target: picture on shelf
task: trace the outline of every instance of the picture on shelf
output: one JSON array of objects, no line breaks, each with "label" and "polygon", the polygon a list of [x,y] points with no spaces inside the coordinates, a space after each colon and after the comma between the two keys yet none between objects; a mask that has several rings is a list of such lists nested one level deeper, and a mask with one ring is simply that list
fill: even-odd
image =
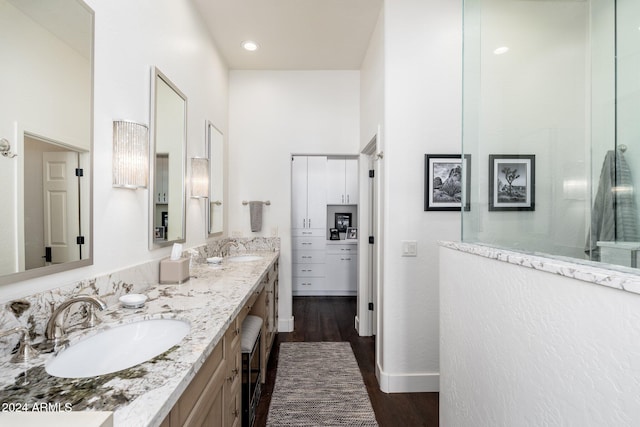
[{"label": "picture on shelf", "polygon": [[329,229],[330,233],[330,240],[340,240],[340,236],[337,228],[331,228]]},{"label": "picture on shelf", "polygon": [[489,211],[506,211],[510,210],[519,211],[535,211],[535,155],[490,155],[489,164]]},{"label": "picture on shelf", "polygon": [[346,232],[347,228],[351,227],[351,222],[352,214],[350,213],[335,213],[335,228],[337,228],[338,232]]},{"label": "picture on shelf", "polygon": [[164,227],[155,227],[154,230],[154,238],[157,239],[164,239],[165,237],[165,231]]},{"label": "picture on shelf", "polygon": [[346,233],[346,239],[357,239],[357,228],[348,227]]}]

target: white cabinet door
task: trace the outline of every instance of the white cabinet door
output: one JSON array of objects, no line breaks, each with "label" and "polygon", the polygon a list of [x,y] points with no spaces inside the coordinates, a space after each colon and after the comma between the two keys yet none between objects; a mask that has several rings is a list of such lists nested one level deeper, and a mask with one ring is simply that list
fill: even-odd
[{"label": "white cabinet door", "polygon": [[308,156],[307,181],[307,228],[326,229],[327,194],[326,196],[326,169],[327,159],[323,156]]},{"label": "white cabinet door", "polygon": [[331,291],[332,295],[353,295],[357,294],[357,254],[328,254],[326,257],[326,285],[327,291]]},{"label": "white cabinet door", "polygon": [[345,184],[344,180],[345,172],[345,163],[344,159],[337,159],[329,158],[327,161],[327,204],[337,205],[338,204],[345,204],[345,192],[344,194]]},{"label": "white cabinet door", "polygon": [[345,192],[346,204],[358,204],[358,163],[357,159],[345,159]]},{"label": "white cabinet door", "polygon": [[307,156],[292,156],[292,228],[297,229],[301,229],[306,228],[307,214]]},{"label": "white cabinet door", "polygon": [[339,205],[358,204],[358,163],[357,159],[329,158],[327,161],[327,204]]}]

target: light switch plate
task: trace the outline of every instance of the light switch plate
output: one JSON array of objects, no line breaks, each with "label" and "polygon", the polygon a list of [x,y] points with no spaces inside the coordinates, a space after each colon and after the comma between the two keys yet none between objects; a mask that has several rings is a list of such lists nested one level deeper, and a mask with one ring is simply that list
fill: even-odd
[{"label": "light switch plate", "polygon": [[405,257],[416,257],[417,255],[417,241],[413,240],[403,240],[402,243],[402,256]]}]

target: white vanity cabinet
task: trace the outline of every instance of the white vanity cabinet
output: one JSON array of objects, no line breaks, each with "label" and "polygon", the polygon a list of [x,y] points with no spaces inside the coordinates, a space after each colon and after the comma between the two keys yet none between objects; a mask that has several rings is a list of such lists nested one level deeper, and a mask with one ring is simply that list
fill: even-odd
[{"label": "white vanity cabinet", "polygon": [[357,295],[357,269],[358,249],[356,240],[342,240],[340,241],[331,241],[327,242],[326,260],[326,281],[327,291],[329,295]]},{"label": "white vanity cabinet", "polygon": [[326,223],[326,207],[327,203],[326,194],[326,172],[327,162],[325,156],[292,156],[292,229],[315,229],[324,230]]},{"label": "white vanity cabinet", "polygon": [[358,203],[358,161],[354,158],[333,158],[329,157],[327,160],[327,204],[335,205],[346,204],[354,205]]}]

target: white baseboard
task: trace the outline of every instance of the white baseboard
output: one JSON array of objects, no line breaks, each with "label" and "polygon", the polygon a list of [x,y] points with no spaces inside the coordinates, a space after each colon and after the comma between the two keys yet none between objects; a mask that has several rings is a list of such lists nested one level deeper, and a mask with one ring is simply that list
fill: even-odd
[{"label": "white baseboard", "polygon": [[282,333],[291,332],[294,330],[294,318],[293,316],[289,318],[281,318],[281,316],[278,320],[278,332],[284,332]]},{"label": "white baseboard", "polygon": [[381,370],[379,364],[376,362],[376,376],[382,392],[389,393],[405,393],[428,392],[439,392],[439,373],[402,374],[388,374]]}]

